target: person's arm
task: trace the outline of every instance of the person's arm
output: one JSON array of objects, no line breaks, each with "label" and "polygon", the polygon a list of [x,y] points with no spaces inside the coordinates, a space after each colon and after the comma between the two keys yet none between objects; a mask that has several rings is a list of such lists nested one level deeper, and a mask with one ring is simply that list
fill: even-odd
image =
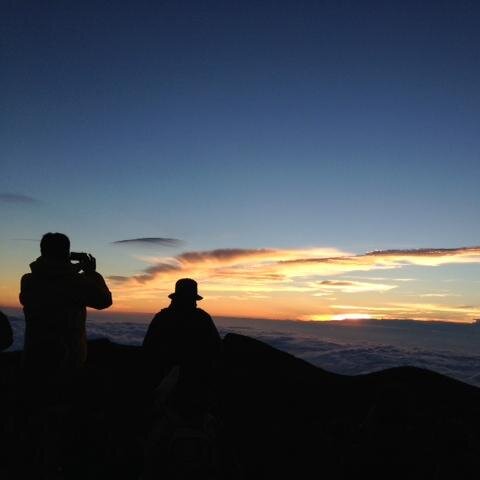
[{"label": "person's arm", "polygon": [[91,255],[84,254],[84,258],[80,262],[81,269],[83,273],[79,274],[76,280],[79,283],[73,288],[78,289],[79,301],[84,305],[99,310],[107,308],[112,305],[112,296],[102,276],[96,270],[96,259]]},{"label": "person's arm", "polygon": [[22,276],[21,281],[19,299],[20,303],[25,306],[31,303],[36,300],[36,297],[34,289],[32,289],[32,281],[31,274],[26,274]]},{"label": "person's arm", "polygon": [[81,284],[83,303],[88,307],[94,308],[99,310],[107,308],[112,305],[112,295],[102,276],[98,272],[92,271],[81,274]]}]

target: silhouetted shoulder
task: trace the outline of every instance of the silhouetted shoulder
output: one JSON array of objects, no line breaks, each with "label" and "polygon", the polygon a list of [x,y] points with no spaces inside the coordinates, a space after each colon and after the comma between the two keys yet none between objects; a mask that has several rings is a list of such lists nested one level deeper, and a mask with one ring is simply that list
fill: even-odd
[{"label": "silhouetted shoulder", "polygon": [[33,296],[34,292],[32,292],[32,287],[33,279],[31,273],[26,273],[21,277],[20,286],[19,300],[21,305],[25,306],[25,304],[31,301]]},{"label": "silhouetted shoulder", "polygon": [[197,308],[196,311],[197,311],[197,315],[204,317],[204,318],[212,320],[211,316],[204,310],[200,308]]},{"label": "silhouetted shoulder", "polygon": [[30,283],[32,279],[32,274],[30,273],[25,273],[21,278],[20,284],[21,288],[22,289]]},{"label": "silhouetted shoulder", "polygon": [[13,334],[11,326],[7,316],[0,311],[0,352],[10,347],[13,342]]},{"label": "silhouetted shoulder", "polygon": [[205,311],[197,307],[197,319],[200,319],[201,329],[208,337],[210,342],[212,342],[216,345],[215,349],[219,348],[219,345],[221,341],[220,336],[211,316]]},{"label": "silhouetted shoulder", "polygon": [[163,308],[165,309],[162,309],[154,315],[153,319],[152,319],[151,323],[157,323],[161,322],[170,317],[168,308]]},{"label": "silhouetted shoulder", "polygon": [[166,324],[165,322],[170,316],[167,308],[164,308],[155,314],[153,318],[148,327],[143,343],[143,348],[156,348],[159,340],[165,332]]},{"label": "silhouetted shoulder", "polygon": [[21,284],[25,282],[25,281],[29,281],[31,278],[32,274],[31,273],[28,273],[24,274],[21,278]]}]

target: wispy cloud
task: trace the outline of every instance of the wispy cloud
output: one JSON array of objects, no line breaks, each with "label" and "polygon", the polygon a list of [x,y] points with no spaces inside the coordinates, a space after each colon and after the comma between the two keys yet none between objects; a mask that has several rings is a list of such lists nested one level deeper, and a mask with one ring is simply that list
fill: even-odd
[{"label": "wispy cloud", "polygon": [[[140,298],[153,304],[170,291],[175,281],[181,277],[191,277],[197,280],[206,298],[214,298],[217,305],[223,302],[225,309],[220,311],[229,313],[238,297],[251,299],[252,305],[251,310],[268,305],[268,310],[261,310],[263,315],[281,316],[277,312],[283,311],[283,318],[305,318],[310,314],[320,317],[332,316],[343,310],[331,304],[331,295],[338,295],[341,299],[338,303],[346,301],[340,296],[367,293],[371,296],[364,301],[376,308],[380,302],[387,308],[378,309],[379,317],[390,312],[389,308],[401,315],[417,314],[419,310],[414,305],[387,305],[389,292],[405,285],[410,276],[390,278],[383,276],[353,278],[355,273],[404,269],[408,267],[436,267],[449,264],[480,264],[480,247],[463,247],[459,248],[404,250],[390,250],[353,254],[333,248],[282,249],[274,248],[245,249],[233,248],[183,252],[175,256],[141,257],[149,264],[143,271],[128,277],[118,277],[115,281],[117,292],[116,298],[131,299]],[[423,303],[431,317],[437,313],[451,316],[463,312],[462,318],[476,316],[477,309],[451,309],[429,308]],[[427,291],[418,291],[418,296],[432,294],[431,286]],[[370,312],[364,308],[356,311],[366,313]],[[320,315],[319,309],[324,309],[324,314]],[[262,298],[264,303],[259,305]]]},{"label": "wispy cloud", "polygon": [[405,257],[425,256],[442,257],[450,255],[455,256],[462,254],[471,254],[480,255],[480,246],[475,246],[473,247],[443,248],[431,248],[409,249],[396,249],[372,251],[365,254],[365,256],[386,256]]},{"label": "wispy cloud", "polygon": [[396,285],[386,284],[371,282],[349,281],[343,280],[324,280],[319,282],[318,281],[318,286],[323,290],[334,292],[334,291],[338,291],[347,293],[351,293],[375,291],[379,292],[384,291],[388,291],[398,287]]},{"label": "wispy cloud", "polygon": [[182,270],[181,266],[177,264],[167,263],[159,263],[145,269],[143,274],[137,275],[133,277],[137,282],[141,283],[145,283],[149,281],[154,279],[158,274],[165,273],[169,273],[178,272]]},{"label": "wispy cloud", "polygon": [[112,244],[119,245],[125,245],[148,246],[157,246],[174,247],[182,245],[183,243],[180,239],[163,237],[141,237],[137,238],[118,240],[111,242]]},{"label": "wispy cloud", "polygon": [[432,248],[397,250],[380,250],[352,256],[340,256],[325,258],[303,258],[289,259],[282,262],[287,264],[308,265],[335,265],[347,271],[351,268],[353,271],[357,267],[366,267],[365,270],[373,269],[398,268],[404,265],[412,265],[435,266],[451,263],[480,263],[480,246],[475,246],[471,247],[447,248]]},{"label": "wispy cloud", "polygon": [[14,193],[9,193],[3,192],[5,193],[0,193],[0,203],[19,204],[36,204],[41,202],[37,199],[27,195]]},{"label": "wispy cloud", "polygon": [[196,251],[183,253],[177,257],[181,262],[196,263],[209,261],[228,262],[244,258],[259,257],[267,257],[271,256],[278,251],[270,249],[244,249],[232,248],[230,249],[218,249],[207,251]]},{"label": "wispy cloud", "polygon": [[112,275],[105,277],[109,280],[114,282],[118,282],[120,283],[128,281],[131,278],[127,276]]},{"label": "wispy cloud", "polygon": [[435,297],[440,298],[449,297],[453,295],[450,293],[427,293],[419,295],[421,297]]},{"label": "wispy cloud", "polygon": [[[209,281],[230,277],[236,280],[243,279],[248,281],[273,282],[290,282],[294,279],[306,284],[316,277],[345,274],[355,271],[365,271],[387,269],[396,269],[411,265],[436,266],[445,264],[464,263],[480,263],[480,247],[463,247],[455,249],[386,250],[384,255],[379,251],[356,255],[351,255],[332,248],[290,249],[218,249],[207,251],[195,251],[185,252],[173,257],[156,257],[155,261],[140,274],[129,278],[143,281],[154,280],[158,275],[169,273],[195,275]],[[382,285],[379,289],[388,290],[397,285],[382,283],[324,279],[316,283],[318,288],[368,287]]]}]

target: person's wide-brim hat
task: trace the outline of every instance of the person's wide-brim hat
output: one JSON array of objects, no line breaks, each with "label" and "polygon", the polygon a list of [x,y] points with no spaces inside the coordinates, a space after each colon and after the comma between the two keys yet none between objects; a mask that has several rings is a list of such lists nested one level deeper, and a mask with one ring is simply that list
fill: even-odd
[{"label": "person's wide-brim hat", "polygon": [[198,286],[196,281],[192,279],[187,278],[183,278],[178,280],[175,285],[175,292],[174,292],[167,296],[172,299],[175,298],[180,298],[201,300],[204,298],[198,294]]}]

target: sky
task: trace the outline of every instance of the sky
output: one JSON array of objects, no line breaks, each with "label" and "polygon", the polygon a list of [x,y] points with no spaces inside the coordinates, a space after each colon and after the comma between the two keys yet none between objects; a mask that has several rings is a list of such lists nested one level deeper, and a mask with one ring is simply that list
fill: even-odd
[{"label": "sky", "polygon": [[214,315],[308,320],[340,319],[354,317],[435,319],[466,322],[480,317],[480,188],[480,5],[474,1],[154,1],[122,1],[46,2],[9,0],[0,6],[0,222],[0,306],[18,306],[19,279],[39,253],[38,241],[46,231],[65,232],[72,240],[72,250],[92,252],[114,295],[113,311],[153,312],[166,305],[176,279],[189,276],[198,279],[203,307]]}]

